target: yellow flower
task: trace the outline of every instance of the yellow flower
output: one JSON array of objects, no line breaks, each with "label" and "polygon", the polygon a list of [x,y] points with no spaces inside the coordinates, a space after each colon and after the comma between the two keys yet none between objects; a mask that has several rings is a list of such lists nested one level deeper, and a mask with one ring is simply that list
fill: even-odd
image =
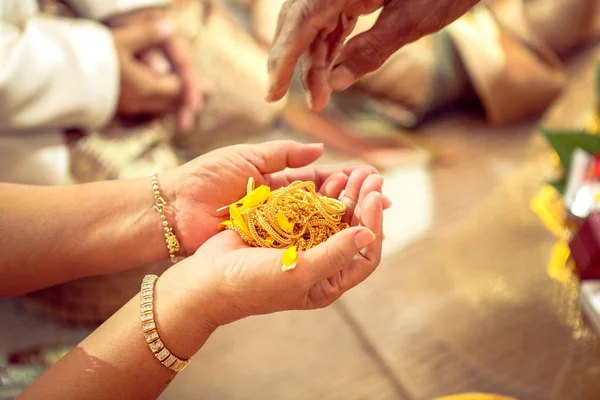
[{"label": "yellow flower", "polygon": [[297,257],[297,253],[296,248],[295,246],[291,246],[283,252],[282,259],[282,268],[281,266],[282,271],[287,271],[295,268],[296,267],[298,262]]},{"label": "yellow flower", "polygon": [[284,232],[289,233],[293,233],[295,224],[294,222],[290,222],[288,218],[281,212],[277,212],[277,222],[278,224]]},{"label": "yellow flower", "polygon": [[271,192],[270,187],[262,184],[261,186],[253,190],[237,202],[232,204],[229,206],[230,220],[219,223],[218,228],[220,230],[226,229],[234,225],[238,226],[248,237],[252,236],[242,214],[243,212],[264,202],[270,196]]},{"label": "yellow flower", "polygon": [[231,226],[232,226],[232,222],[231,220],[227,220],[220,223],[219,223],[218,227],[219,231],[226,229]]},{"label": "yellow flower", "polygon": [[259,205],[268,199],[271,193],[271,188],[265,185],[262,185],[257,188],[253,190],[241,199],[235,204],[241,204],[240,212],[246,211],[248,209]]},{"label": "yellow flower", "polygon": [[252,237],[252,236],[248,227],[243,217],[240,212],[240,211],[236,205],[232,205],[229,209],[230,215],[232,222],[240,228],[248,237]]}]

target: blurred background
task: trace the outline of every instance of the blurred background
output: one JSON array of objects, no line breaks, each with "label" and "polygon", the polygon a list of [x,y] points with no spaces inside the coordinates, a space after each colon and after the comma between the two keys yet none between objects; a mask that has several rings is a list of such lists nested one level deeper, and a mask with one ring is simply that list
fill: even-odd
[{"label": "blurred background", "polygon": [[[498,0],[485,2],[442,31],[404,47],[381,68],[334,98],[323,113],[309,113],[299,81],[295,81],[290,95],[275,105],[265,103],[266,59],[281,0],[179,0],[171,13],[192,39],[197,72],[205,88],[205,104],[192,135],[178,135],[169,118],[134,126],[112,126],[105,131],[69,134],[70,178],[73,183],[148,175],[152,170],[163,171],[220,146],[243,142],[258,142],[279,138],[324,142],[327,150],[321,164],[364,162],[378,166],[385,178],[384,192],[395,202],[385,219],[385,257],[375,274],[328,309],[304,313],[291,312],[247,319],[220,329],[160,399],[431,399],[458,393],[487,392],[519,399],[600,399],[600,335],[580,309],[578,280],[551,272],[557,238],[532,210],[531,203],[557,171],[551,151],[540,133],[542,128],[594,134],[597,129],[597,69],[600,62],[600,0]],[[161,266],[149,266],[145,270],[69,283],[15,299],[0,299],[0,399],[11,398],[136,293],[142,275]],[[42,11],[50,15],[74,16],[60,1],[41,1]],[[377,17],[373,15],[360,19],[357,32],[367,30]]]}]

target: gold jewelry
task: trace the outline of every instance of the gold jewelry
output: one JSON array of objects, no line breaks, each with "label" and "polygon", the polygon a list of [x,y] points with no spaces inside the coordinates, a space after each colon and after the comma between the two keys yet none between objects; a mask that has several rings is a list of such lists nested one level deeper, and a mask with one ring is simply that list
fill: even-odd
[{"label": "gold jewelry", "polygon": [[177,261],[176,253],[180,250],[180,244],[176,236],[173,232],[172,228],[169,228],[165,211],[166,201],[162,198],[159,187],[156,173],[154,171],[151,176],[152,187],[154,192],[154,197],[155,203],[154,207],[160,216],[165,234],[165,240],[171,262],[175,264]]},{"label": "gold jewelry", "polygon": [[230,229],[236,231],[250,246],[282,249],[294,246],[300,251],[307,250],[323,242],[333,235],[350,226],[341,220],[346,211],[346,206],[339,200],[319,195],[313,182],[306,182],[296,181],[285,187],[280,188],[272,192],[269,187],[264,185],[254,189],[254,180],[250,177],[247,188],[247,195],[238,202],[229,206],[230,215],[231,219],[220,224],[219,229]]},{"label": "gold jewelry", "polygon": [[156,358],[166,367],[176,372],[179,372],[186,368],[192,359],[183,360],[175,356],[169,351],[161,340],[156,329],[156,325],[154,321],[154,304],[153,297],[154,289],[158,276],[154,275],[146,275],[142,282],[140,296],[140,304],[142,328],[145,339]]}]

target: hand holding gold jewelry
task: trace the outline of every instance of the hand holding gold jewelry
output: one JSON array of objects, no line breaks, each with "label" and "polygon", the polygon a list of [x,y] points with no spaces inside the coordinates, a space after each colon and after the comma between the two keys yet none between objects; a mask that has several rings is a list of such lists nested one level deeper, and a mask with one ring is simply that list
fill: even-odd
[{"label": "hand holding gold jewelry", "polygon": [[[206,154],[174,170],[158,175],[162,196],[166,202],[165,212],[170,226],[182,245],[178,256],[190,256],[204,243],[218,232],[218,225],[229,218],[227,211],[217,211],[239,200],[245,195],[248,178],[253,177],[256,186],[268,185],[273,191],[294,181],[312,181],[320,194],[337,199],[341,192],[345,193],[341,201],[348,207],[343,222],[358,224],[358,215],[357,202],[361,201],[362,190],[375,190],[381,192],[383,180],[372,167],[361,165],[315,168],[304,168],[319,158],[323,152],[323,146],[319,144],[307,145],[292,141],[275,141],[254,145],[241,145],[226,147]],[[392,204],[388,198],[382,196],[382,205],[385,210]]]},{"label": "hand holding gold jewelry", "polygon": [[342,197],[349,211],[344,218],[351,226],[335,234],[315,247],[297,254],[296,266],[293,270],[282,272],[286,250],[281,249],[250,247],[236,231],[228,230],[218,233],[201,246],[195,254],[167,271],[160,279],[168,279],[182,286],[179,291],[186,294],[186,301],[190,308],[198,307],[197,312],[207,312],[206,303],[211,305],[209,321],[218,326],[249,316],[293,309],[311,309],[325,307],[337,299],[345,292],[363,281],[375,270],[381,258],[383,206],[384,202],[381,190],[383,180],[381,176],[360,168],[350,172],[350,177],[330,179],[331,184],[324,186],[328,196],[336,198],[346,191]]}]

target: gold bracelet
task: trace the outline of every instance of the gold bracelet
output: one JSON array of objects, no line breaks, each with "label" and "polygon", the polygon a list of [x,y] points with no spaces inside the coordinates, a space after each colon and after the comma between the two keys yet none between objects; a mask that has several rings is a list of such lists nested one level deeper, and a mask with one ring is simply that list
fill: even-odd
[{"label": "gold bracelet", "polygon": [[176,253],[180,250],[180,244],[176,236],[173,232],[172,228],[169,228],[165,211],[166,201],[162,198],[159,187],[156,173],[154,171],[151,176],[152,187],[154,192],[154,197],[155,203],[154,207],[160,216],[165,234],[165,240],[171,262],[175,264],[177,261]]},{"label": "gold bracelet", "polygon": [[166,367],[176,372],[179,372],[186,368],[192,359],[183,360],[172,354],[165,346],[161,340],[156,329],[156,325],[154,321],[154,304],[153,297],[154,289],[158,276],[154,275],[146,275],[143,280],[141,287],[140,300],[142,328],[145,339],[156,358]]}]

